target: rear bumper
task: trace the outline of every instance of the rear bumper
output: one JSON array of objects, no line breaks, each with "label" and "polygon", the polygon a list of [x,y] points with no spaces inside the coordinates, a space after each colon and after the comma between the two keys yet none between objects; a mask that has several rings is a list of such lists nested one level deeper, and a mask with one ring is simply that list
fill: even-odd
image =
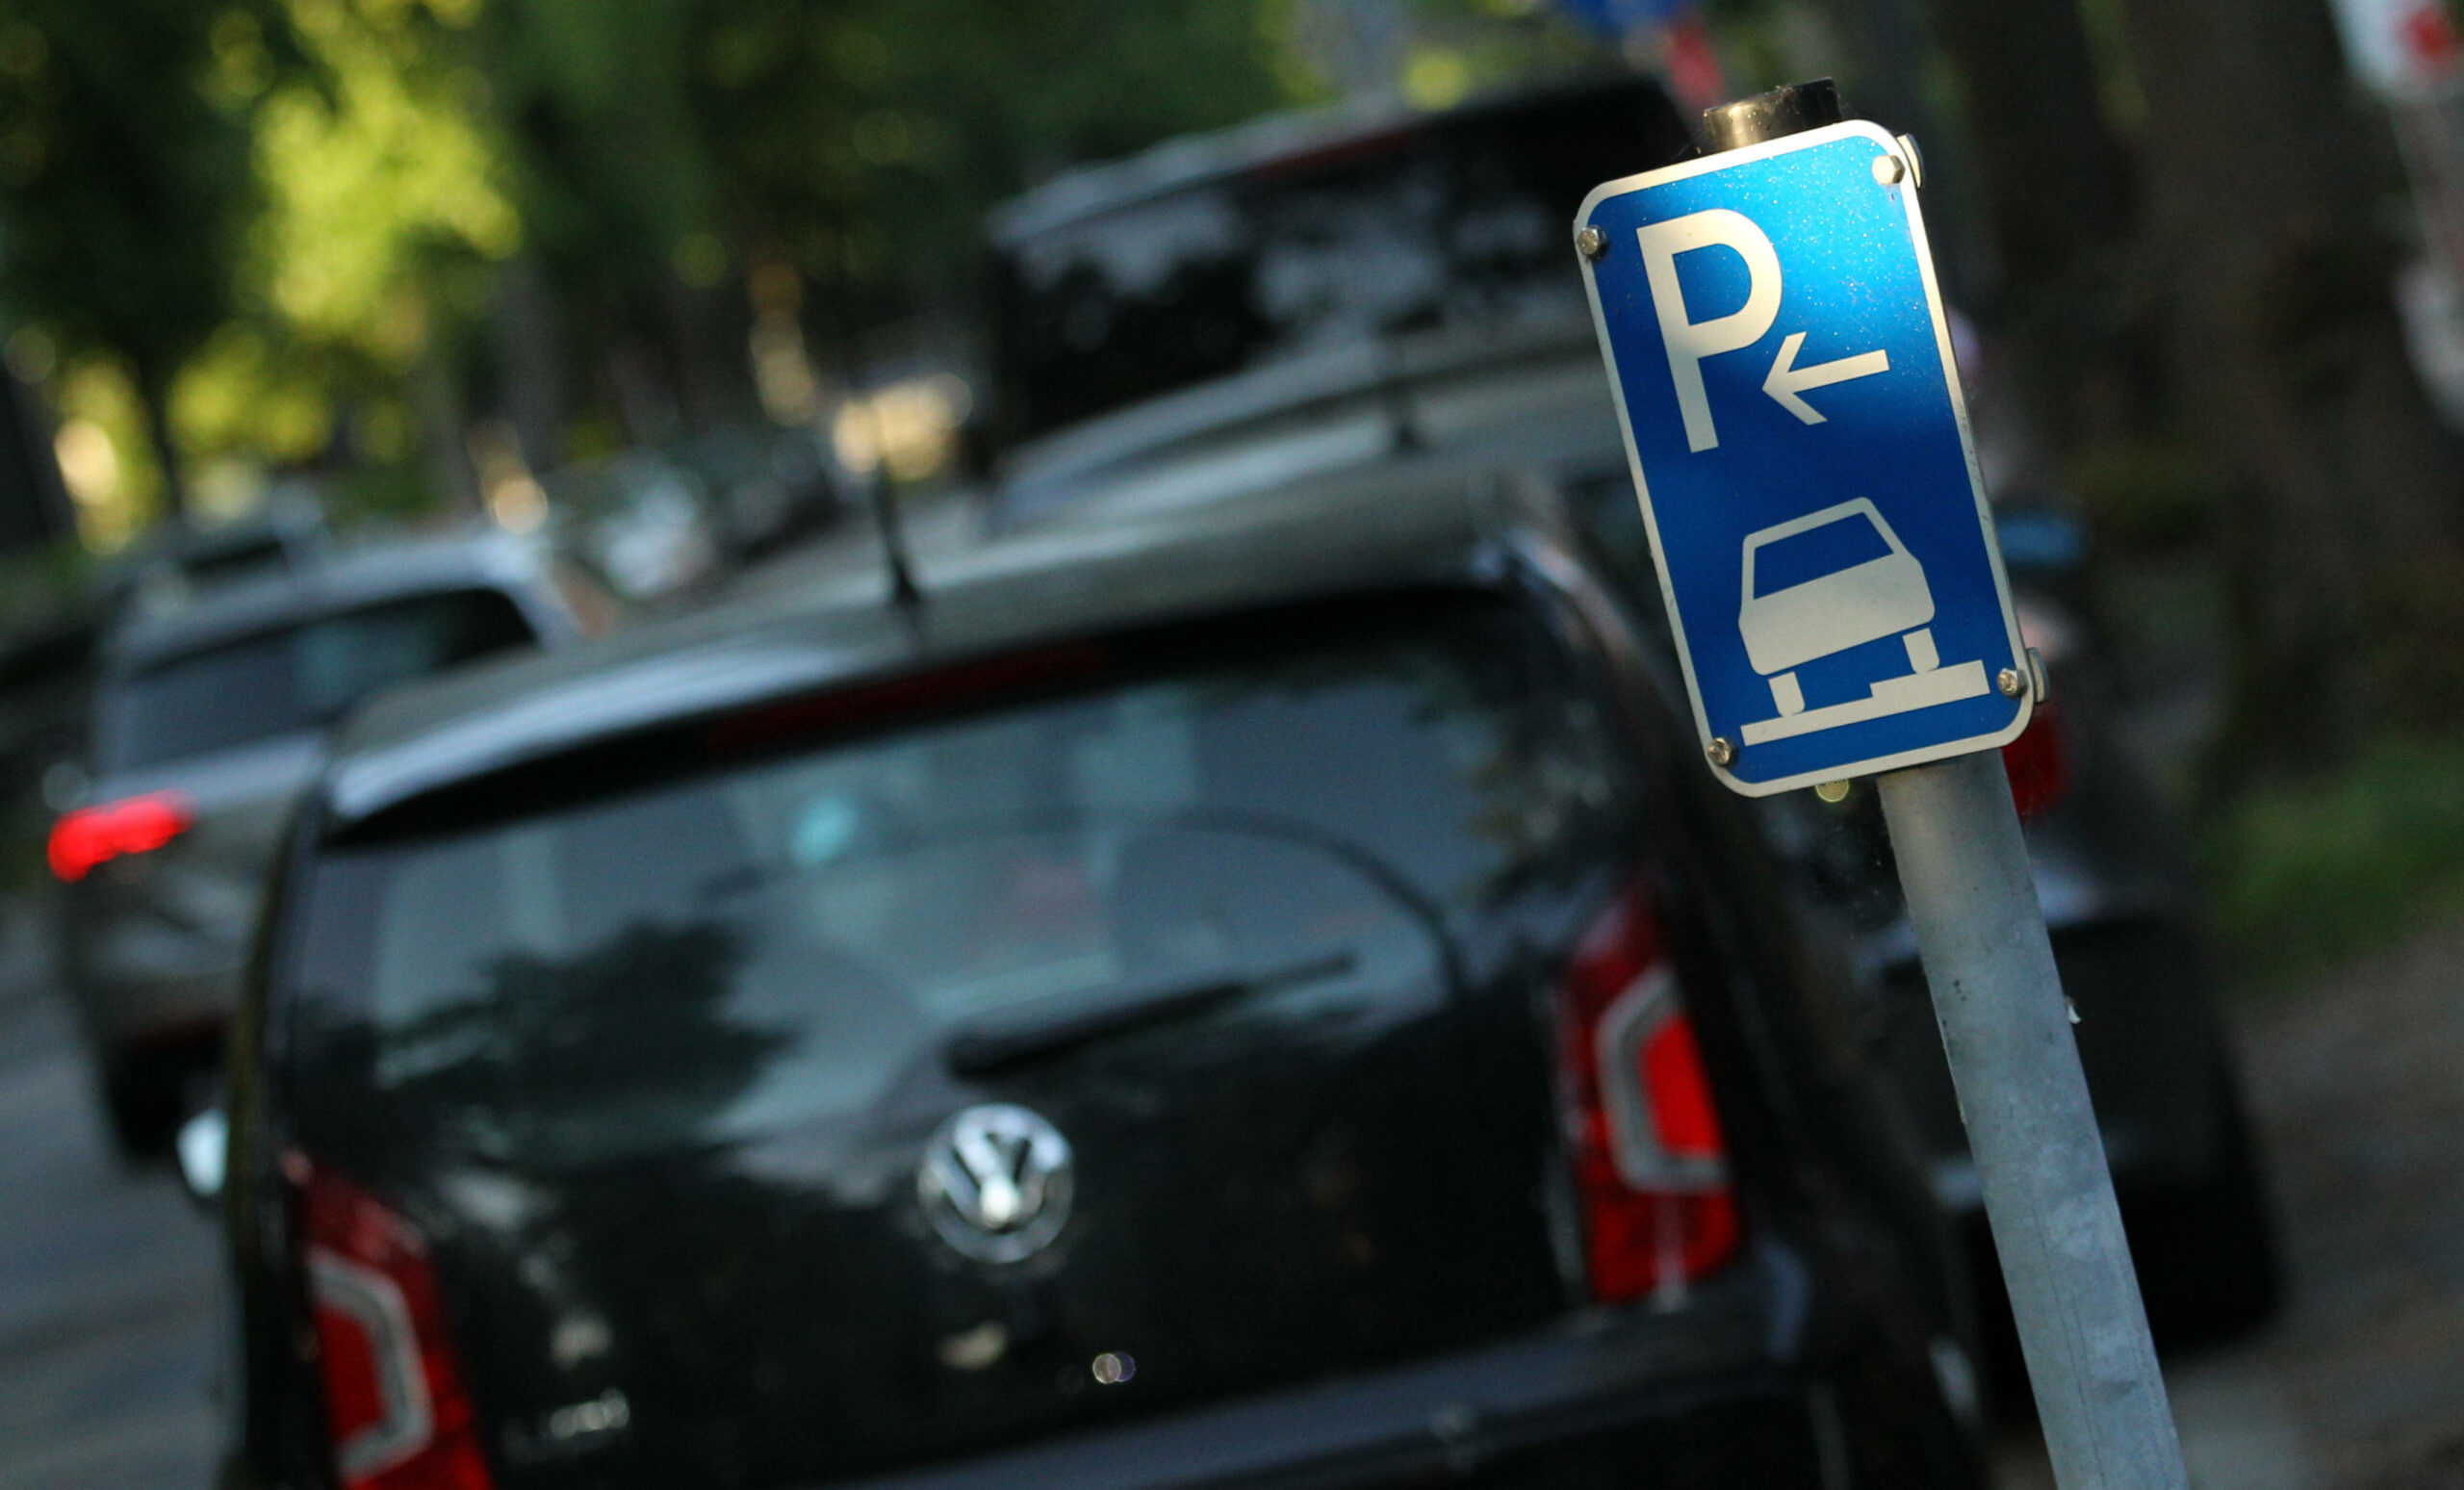
[{"label": "rear bumper", "polygon": [[1053,1440],[1020,1450],[855,1482],[856,1490],[993,1490],[1037,1483],[1097,1490],[1266,1486],[1296,1490],[1433,1484],[1549,1487],[1598,1484],[1604,1473],[1639,1483],[1818,1487],[1844,1451],[1816,1375],[1798,1356],[1807,1299],[1803,1278],[1783,1259],[1750,1260],[1701,1290],[1681,1312],[1615,1314],[1458,1354]]},{"label": "rear bumper", "polygon": [[72,964],[64,969],[63,979],[90,1039],[99,1049],[121,1050],[215,1038],[227,1024],[236,1003],[241,971],[238,964],[156,976],[105,973]]},{"label": "rear bumper", "polygon": [[57,903],[57,977],[73,1003],[90,1040],[106,1051],[141,1047],[220,1031],[236,1008],[251,923],[239,913],[204,920],[158,901],[164,876],[151,872],[135,886],[108,883],[109,867],[85,883],[64,887]]}]

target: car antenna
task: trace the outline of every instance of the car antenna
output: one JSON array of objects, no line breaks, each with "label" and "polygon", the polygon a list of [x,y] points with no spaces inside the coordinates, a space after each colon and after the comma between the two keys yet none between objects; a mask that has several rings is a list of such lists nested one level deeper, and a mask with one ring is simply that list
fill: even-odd
[{"label": "car antenna", "polygon": [[857,400],[869,426],[874,459],[867,476],[868,494],[889,582],[889,598],[893,606],[912,623],[920,614],[925,597],[914,577],[912,563],[887,461],[881,411],[876,399],[868,397]]},{"label": "car antenna", "polygon": [[1377,360],[1377,388],[1393,445],[1398,451],[1417,451],[1425,444],[1413,409],[1410,378],[1399,345],[1392,335],[1380,334],[1375,341]]},{"label": "car antenna", "polygon": [[870,482],[872,506],[890,586],[890,604],[911,619],[921,611],[926,598],[916,581],[903,524],[891,483],[878,467]]},{"label": "car antenna", "polygon": [[888,466],[881,409],[875,397],[858,397],[861,386],[849,329],[837,314],[846,286],[843,273],[833,280],[834,293],[824,297],[845,396],[860,404],[871,437],[873,462],[868,476],[870,501],[889,581],[889,602],[911,625],[920,617],[926,598],[916,580]]}]

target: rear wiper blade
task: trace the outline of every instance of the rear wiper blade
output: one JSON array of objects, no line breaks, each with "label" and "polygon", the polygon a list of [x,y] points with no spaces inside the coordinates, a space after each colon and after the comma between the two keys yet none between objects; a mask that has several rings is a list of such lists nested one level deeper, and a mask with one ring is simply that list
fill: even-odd
[{"label": "rear wiper blade", "polygon": [[1255,975],[1227,975],[1190,984],[1168,985],[1059,1014],[1051,1018],[961,1027],[944,1041],[944,1060],[952,1074],[972,1078],[1071,1051],[1101,1040],[1199,1015],[1224,1003],[1347,975],[1356,964],[1354,953],[1344,950]]}]

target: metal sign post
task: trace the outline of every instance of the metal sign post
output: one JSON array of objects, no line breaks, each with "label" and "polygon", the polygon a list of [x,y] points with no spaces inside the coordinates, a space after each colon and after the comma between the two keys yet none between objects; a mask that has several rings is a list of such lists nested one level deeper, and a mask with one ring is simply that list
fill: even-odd
[{"label": "metal sign post", "polygon": [[2042,690],[2042,671],[2021,646],[1951,357],[1948,328],[1915,199],[1922,167],[1912,141],[1845,120],[1827,80],[1708,111],[1705,126],[1718,153],[1601,186],[1581,207],[1576,238],[1705,752],[1723,784],[1748,796],[1875,774],[2058,1483],[2066,1490],[2185,1490],[2181,1453],[2005,771],[1993,749],[2022,732]]}]

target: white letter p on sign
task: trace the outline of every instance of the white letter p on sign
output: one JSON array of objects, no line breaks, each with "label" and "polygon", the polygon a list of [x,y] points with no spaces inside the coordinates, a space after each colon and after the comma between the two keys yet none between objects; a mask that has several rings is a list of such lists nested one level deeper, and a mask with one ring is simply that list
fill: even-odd
[{"label": "white letter p on sign", "polygon": [[[1717,447],[1718,439],[1698,365],[1703,358],[1751,346],[1771,329],[1781,305],[1782,274],[1776,252],[1768,237],[1750,219],[1732,209],[1712,209],[1639,228],[1636,232],[1691,451],[1698,452]],[[1716,245],[1730,248],[1742,258],[1750,273],[1745,302],[1733,313],[1700,321],[1690,321],[1675,265],[1680,254]]]}]

